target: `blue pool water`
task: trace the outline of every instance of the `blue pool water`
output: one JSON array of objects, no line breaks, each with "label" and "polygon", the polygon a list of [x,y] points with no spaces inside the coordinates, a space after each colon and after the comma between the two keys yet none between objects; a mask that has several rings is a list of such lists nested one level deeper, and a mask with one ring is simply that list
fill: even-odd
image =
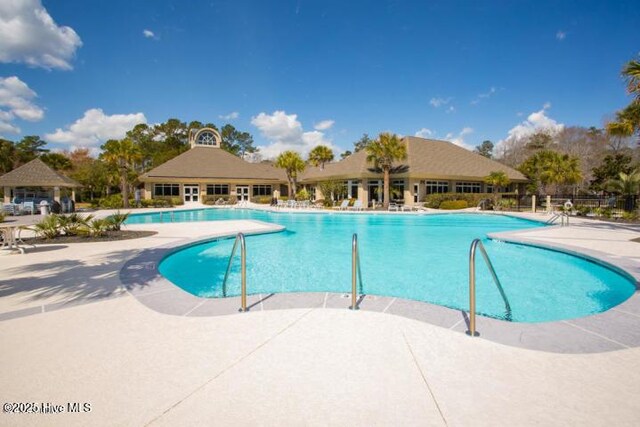
[{"label": "blue pool water", "polygon": [[[247,237],[247,281],[249,293],[269,293],[305,291],[351,292],[351,239],[353,233],[358,233],[364,294],[405,298],[428,302],[457,309],[468,310],[468,253],[473,238],[481,238],[499,276],[512,309],[511,320],[519,322],[542,322],[580,317],[606,310],[624,301],[634,293],[636,287],[628,278],[602,265],[564,253],[527,246],[492,241],[486,238],[486,233],[537,227],[543,224],[505,216],[470,214],[418,215],[361,215],[274,213],[250,210],[207,209],[174,213],[173,221],[197,221],[235,219],[253,219],[280,224],[286,227],[285,232]],[[233,242],[232,238],[192,246],[173,253],[162,261],[159,270],[169,280],[192,294],[205,297],[222,297],[221,287]],[[506,318],[504,303],[479,255],[477,261],[477,313],[496,318]],[[234,265],[227,286],[227,296],[240,295],[239,259]],[[159,214],[131,215],[127,223],[151,223],[160,221]],[[167,222],[171,217],[165,212],[162,219]]]}]

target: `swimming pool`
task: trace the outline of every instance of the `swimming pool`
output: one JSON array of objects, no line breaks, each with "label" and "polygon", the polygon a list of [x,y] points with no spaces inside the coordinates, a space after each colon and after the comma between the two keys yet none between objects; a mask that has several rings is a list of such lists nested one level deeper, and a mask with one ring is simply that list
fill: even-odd
[{"label": "swimming pool", "polygon": [[[231,219],[254,219],[283,225],[287,229],[281,233],[247,236],[247,280],[249,293],[314,292],[351,292],[351,239],[353,233],[358,233],[362,273],[363,293],[371,295],[382,295],[422,301],[462,310],[468,310],[468,246],[474,238],[481,237],[493,262],[512,309],[510,320],[520,322],[541,322],[575,318],[604,311],[624,301],[635,292],[635,286],[629,278],[601,264],[564,253],[528,246],[493,241],[485,237],[487,233],[538,227],[544,224],[501,215],[455,214],[432,215],[314,214],[257,211],[246,209],[207,209],[174,212],[173,221],[201,221]],[[187,247],[169,255],[159,264],[160,273],[173,283],[195,295],[214,298],[222,296],[222,283],[233,242],[231,238]],[[483,262],[477,259],[477,310],[479,314],[502,319],[506,317],[504,304]],[[240,295],[239,261],[234,263],[227,285],[227,296]],[[160,214],[135,214],[126,223],[151,223],[160,221]],[[165,213],[163,220],[167,222],[169,214]]]}]

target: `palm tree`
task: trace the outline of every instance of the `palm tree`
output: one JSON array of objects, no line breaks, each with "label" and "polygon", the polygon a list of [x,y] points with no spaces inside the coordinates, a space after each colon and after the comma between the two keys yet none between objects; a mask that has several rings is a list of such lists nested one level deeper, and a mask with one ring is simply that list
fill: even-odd
[{"label": "palm tree", "polygon": [[634,209],[634,196],[640,192],[640,170],[635,170],[628,174],[620,171],[619,178],[620,179],[608,181],[607,186],[608,190],[615,193],[619,193],[625,196],[625,210],[630,211]]},{"label": "palm tree", "polygon": [[305,170],[305,163],[299,154],[294,151],[285,151],[278,156],[275,163],[276,167],[284,169],[286,173],[288,181],[288,193],[290,198],[295,197],[297,190],[297,178],[298,174]]},{"label": "palm tree", "polygon": [[636,100],[640,101],[640,61],[636,60],[631,60],[625,65],[623,69],[622,74],[625,79],[627,83],[627,89],[630,94],[635,94]]},{"label": "palm tree", "polygon": [[121,140],[110,140],[101,146],[103,152],[100,157],[108,164],[118,170],[123,201],[123,208],[129,208],[128,197],[128,190],[130,179],[130,175],[134,170],[135,163],[141,160],[142,156],[139,148],[129,137]]},{"label": "palm tree", "polygon": [[566,154],[555,153],[549,160],[542,173],[542,179],[548,184],[555,184],[555,192],[557,193],[559,188],[563,186],[577,184],[582,178],[579,161],[577,157]]},{"label": "palm tree", "polygon": [[485,183],[491,185],[493,189],[494,199],[494,206],[497,205],[498,200],[497,195],[499,187],[505,187],[510,184],[510,180],[505,172],[501,171],[492,171],[489,175],[484,178]]},{"label": "palm tree", "polygon": [[390,196],[390,171],[395,161],[405,160],[407,156],[407,152],[406,145],[401,141],[397,135],[389,133],[381,133],[378,138],[365,147],[367,155],[367,162],[373,163],[376,168],[382,169],[384,178],[383,198],[384,208],[388,208]]},{"label": "palm tree", "polygon": [[634,126],[632,122],[622,117],[619,117],[620,120],[613,122],[611,122],[606,125],[606,129],[608,134],[615,139],[615,143],[611,147],[614,151],[618,151],[623,145],[623,140],[632,136],[634,132]]},{"label": "palm tree", "polygon": [[334,154],[332,150],[328,147],[324,145],[319,145],[313,148],[309,154],[308,161],[314,166],[320,166],[321,169],[325,169],[324,168],[325,163],[330,162],[334,159]]}]

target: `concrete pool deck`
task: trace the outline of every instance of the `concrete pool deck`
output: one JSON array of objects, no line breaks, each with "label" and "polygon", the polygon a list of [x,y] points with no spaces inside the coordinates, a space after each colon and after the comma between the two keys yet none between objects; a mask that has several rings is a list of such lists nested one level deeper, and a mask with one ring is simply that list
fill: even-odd
[{"label": "concrete pool deck", "polygon": [[[226,221],[222,223],[170,224],[134,227],[159,230],[156,236],[119,242],[42,245],[24,255],[0,255],[0,384],[0,396],[3,402],[91,402],[91,413],[44,415],[0,414],[0,425],[205,425],[234,423],[241,425],[372,425],[540,425],[635,425],[640,419],[640,348],[636,346],[588,354],[562,354],[507,346],[485,338],[487,329],[478,319],[482,338],[472,339],[459,332],[422,321],[387,313],[318,307],[269,310],[264,300],[263,309],[241,314],[188,316],[165,314],[150,308],[120,283],[121,270],[146,251],[223,233],[266,231],[269,227],[252,221]],[[629,240],[640,236],[638,227],[620,227],[594,221],[576,221],[568,228],[555,227],[527,233],[523,238],[576,247],[616,256],[640,273],[640,244]]]}]

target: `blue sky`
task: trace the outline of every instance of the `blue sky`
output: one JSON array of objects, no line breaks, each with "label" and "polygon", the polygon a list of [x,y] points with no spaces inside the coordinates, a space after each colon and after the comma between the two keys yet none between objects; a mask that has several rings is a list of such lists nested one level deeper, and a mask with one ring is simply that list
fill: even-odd
[{"label": "blue sky", "polygon": [[[142,121],[155,124],[171,117],[221,124],[227,122],[252,133],[266,158],[288,147],[304,152],[317,143],[328,143],[340,151],[347,149],[365,132],[373,135],[387,130],[406,135],[422,134],[471,147],[488,138],[494,142],[521,135],[539,127],[558,128],[563,125],[601,126],[604,120],[628,102],[620,76],[621,65],[640,54],[640,1],[490,1],[150,1],[53,1],[23,0],[18,6],[0,5],[0,99],[0,135],[15,140],[26,134],[39,134],[58,148],[81,146],[98,147],[105,138],[117,136],[126,126]],[[43,24],[40,8],[54,21]]]}]

